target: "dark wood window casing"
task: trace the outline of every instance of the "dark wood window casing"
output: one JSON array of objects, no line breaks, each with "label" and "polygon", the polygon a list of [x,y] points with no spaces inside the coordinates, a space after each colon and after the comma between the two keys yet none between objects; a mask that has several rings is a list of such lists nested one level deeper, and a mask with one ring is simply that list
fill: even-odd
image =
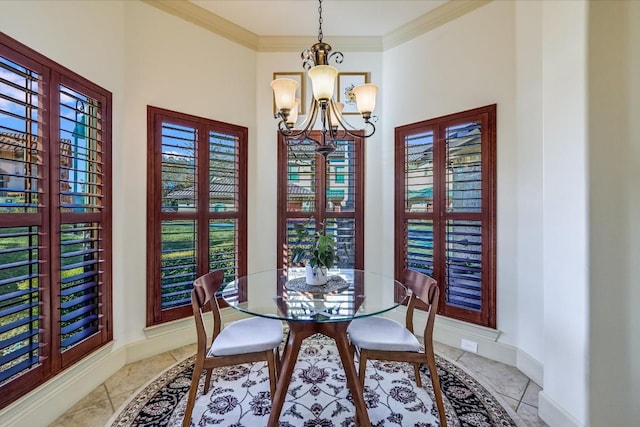
[{"label": "dark wood window casing", "polygon": [[[325,158],[314,150],[316,146],[312,139],[291,145],[286,145],[281,134],[278,134],[278,173],[277,256],[276,267],[281,268],[291,267],[291,248],[298,244],[294,228],[295,223],[307,223],[310,230],[325,224],[327,234],[332,234],[336,240],[339,259],[336,267],[363,269],[364,265],[364,138],[347,136],[340,141],[335,152]],[[320,139],[320,132],[312,132],[311,138]]]},{"label": "dark wood window casing", "polygon": [[439,314],[492,328],[496,328],[496,104],[395,128],[395,275],[400,278],[404,269],[409,268],[429,274],[437,280],[440,288]]},{"label": "dark wood window casing", "polygon": [[247,156],[248,128],[150,106],[148,110],[147,279],[147,325],[153,325],[191,316],[191,289],[196,278],[214,269],[223,269],[226,282],[247,274]]},{"label": "dark wood window casing", "polygon": [[111,93],[0,32],[0,170],[2,174],[0,193],[0,407],[5,407],[112,340],[112,327],[111,120],[112,98]]}]

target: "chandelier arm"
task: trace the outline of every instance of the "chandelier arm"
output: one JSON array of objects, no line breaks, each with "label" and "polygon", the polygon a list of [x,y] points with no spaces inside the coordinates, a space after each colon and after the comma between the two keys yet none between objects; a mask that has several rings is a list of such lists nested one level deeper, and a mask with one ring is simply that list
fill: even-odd
[{"label": "chandelier arm", "polygon": [[[362,137],[367,138],[371,136],[375,133],[376,128],[372,121],[368,119],[365,119],[365,126],[369,126],[369,132],[366,132],[365,129],[357,129],[345,120],[342,114],[338,114],[335,101],[332,98],[330,101],[331,108],[336,112],[335,116],[340,126],[345,133],[353,137]],[[358,132],[365,130],[364,136]],[[353,131],[349,129],[350,127]]]},{"label": "chandelier arm", "polygon": [[283,136],[290,138],[296,138],[303,135],[308,135],[309,130],[315,122],[317,115],[318,109],[316,103],[312,101],[311,111],[307,118],[301,125],[302,127],[298,130],[292,128],[288,128],[285,122],[281,113],[279,113],[282,120],[278,123],[279,131]]}]

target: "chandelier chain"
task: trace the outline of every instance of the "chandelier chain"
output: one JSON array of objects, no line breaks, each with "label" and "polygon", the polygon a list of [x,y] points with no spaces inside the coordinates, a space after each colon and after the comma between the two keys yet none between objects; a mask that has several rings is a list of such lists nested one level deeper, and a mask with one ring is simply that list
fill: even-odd
[{"label": "chandelier chain", "polygon": [[322,14],[322,0],[319,0],[319,5],[318,9],[319,15],[319,28],[318,41],[321,42],[322,42],[323,38],[322,23],[323,23]]}]

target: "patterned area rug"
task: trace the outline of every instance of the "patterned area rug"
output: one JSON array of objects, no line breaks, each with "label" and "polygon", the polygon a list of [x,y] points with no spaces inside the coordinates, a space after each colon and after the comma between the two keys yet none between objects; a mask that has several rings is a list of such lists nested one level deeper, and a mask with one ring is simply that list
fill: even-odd
[{"label": "patterned area rug", "polygon": [[[336,347],[331,339],[318,335],[305,340],[294,371],[280,419],[280,427],[353,427],[354,408]],[[191,426],[213,426],[246,427],[265,426],[270,412],[270,398],[268,373],[264,362],[214,369],[210,391],[202,396],[204,373],[201,377],[200,387],[191,422]],[[423,388],[415,387],[412,365],[392,362],[368,361],[365,384],[365,399],[372,426],[399,426],[434,427],[439,425],[428,368],[422,365]],[[448,425],[454,427],[522,426],[523,424],[510,408],[503,404],[461,367],[436,355]],[[164,372],[125,403],[112,419],[110,426],[181,426],[194,362],[193,356]]]}]

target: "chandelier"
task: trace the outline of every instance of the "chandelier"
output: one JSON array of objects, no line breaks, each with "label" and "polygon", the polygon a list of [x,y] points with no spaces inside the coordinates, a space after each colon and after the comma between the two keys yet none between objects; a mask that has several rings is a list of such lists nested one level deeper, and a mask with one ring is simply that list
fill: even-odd
[{"label": "chandelier", "polygon": [[[350,93],[355,98],[357,109],[365,122],[365,129],[358,130],[346,122],[342,114],[344,104],[337,102],[333,99],[335,82],[338,74],[338,69],[328,64],[331,59],[337,64],[342,63],[344,55],[339,51],[333,52],[331,46],[323,42],[322,21],[322,0],[319,0],[319,25],[318,42],[301,53],[303,67],[311,80],[313,96],[307,117],[300,125],[296,125],[300,100],[296,98],[298,83],[295,79],[279,78],[272,81],[271,86],[274,92],[277,111],[273,118],[279,119],[278,130],[284,137],[287,144],[294,144],[309,140],[317,144],[316,151],[326,156],[336,150],[338,141],[348,135],[367,138],[374,134],[377,117],[372,115],[375,105],[378,86],[368,83],[355,86]],[[318,113],[321,137],[319,141],[309,136],[318,120]]]}]

